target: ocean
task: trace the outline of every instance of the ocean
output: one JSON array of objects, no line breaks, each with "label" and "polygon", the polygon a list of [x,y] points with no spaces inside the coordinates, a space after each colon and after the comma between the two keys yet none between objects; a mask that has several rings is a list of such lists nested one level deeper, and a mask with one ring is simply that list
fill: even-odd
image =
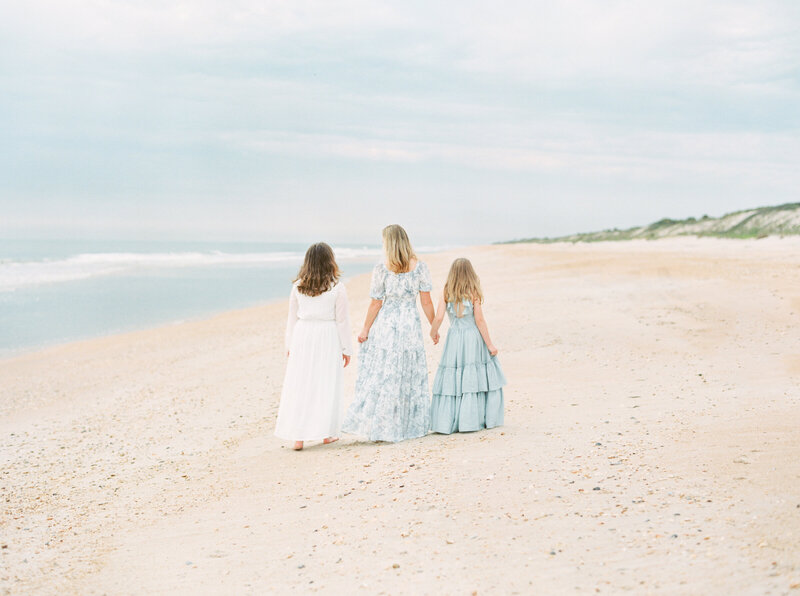
[{"label": "ocean", "polygon": [[[170,242],[51,240],[46,241],[0,240],[0,358],[56,344],[204,317],[223,311],[256,305],[288,296],[290,285],[301,263],[307,244],[225,242]],[[345,278],[369,271],[381,257],[380,246],[338,245],[333,247]]]}]

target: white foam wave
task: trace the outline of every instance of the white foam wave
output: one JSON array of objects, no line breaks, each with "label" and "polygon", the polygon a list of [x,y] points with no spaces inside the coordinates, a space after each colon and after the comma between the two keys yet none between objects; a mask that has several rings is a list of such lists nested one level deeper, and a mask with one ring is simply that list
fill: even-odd
[{"label": "white foam wave", "polygon": [[[60,260],[16,261],[0,262],[0,291],[12,291],[26,286],[73,281],[109,275],[154,269],[214,266],[255,266],[284,263],[288,265],[301,263],[303,256],[302,252],[228,253],[217,251],[204,252],[144,253],[119,252],[115,253],[92,253],[80,254]],[[336,248],[337,259],[345,261],[378,256],[381,250],[372,248]]]}]

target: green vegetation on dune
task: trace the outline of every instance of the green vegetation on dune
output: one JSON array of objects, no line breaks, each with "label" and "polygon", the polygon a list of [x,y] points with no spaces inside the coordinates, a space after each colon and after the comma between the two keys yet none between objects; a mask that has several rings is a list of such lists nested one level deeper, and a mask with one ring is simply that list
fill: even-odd
[{"label": "green vegetation on dune", "polygon": [[664,218],[649,225],[622,230],[614,229],[550,238],[532,238],[515,240],[503,243],[536,243],[617,241],[621,240],[642,239],[652,240],[662,238],[681,236],[712,237],[741,239],[774,236],[800,235],[800,203],[789,203],[781,205],[738,211],[715,218],[704,215],[699,219],[692,217],[681,220]]}]

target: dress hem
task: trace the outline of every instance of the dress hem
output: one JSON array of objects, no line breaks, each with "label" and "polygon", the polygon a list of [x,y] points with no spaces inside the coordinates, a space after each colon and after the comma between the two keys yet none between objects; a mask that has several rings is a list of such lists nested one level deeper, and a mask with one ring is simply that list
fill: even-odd
[{"label": "dress hem", "polygon": [[428,435],[430,431],[426,430],[423,434],[409,436],[400,438],[375,438],[365,433],[358,431],[354,431],[342,429],[342,433],[359,437],[365,438],[370,442],[380,442],[397,443],[408,440],[420,438]]},{"label": "dress hem", "polygon": [[321,441],[327,438],[331,438],[340,437],[340,433],[327,434],[323,436],[314,435],[314,436],[306,438],[289,438],[275,431],[274,436],[286,441]]}]

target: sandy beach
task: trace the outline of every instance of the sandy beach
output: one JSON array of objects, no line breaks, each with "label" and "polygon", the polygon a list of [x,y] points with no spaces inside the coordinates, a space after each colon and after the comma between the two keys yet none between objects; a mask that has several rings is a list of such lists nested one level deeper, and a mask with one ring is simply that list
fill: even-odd
[{"label": "sandy beach", "polygon": [[[398,444],[372,444],[347,435],[330,447],[312,444],[298,454],[272,435],[284,368],[283,337],[287,304],[283,301],[201,320],[64,345],[0,361],[1,482],[0,591],[7,594],[263,594],[267,593],[460,594],[634,593],[639,594],[800,594],[800,239],[724,240],[682,238],[648,242],[488,246],[426,256],[438,292],[453,256],[471,257],[484,286],[486,316],[507,377],[505,427],[477,433],[427,437]],[[369,277],[348,280],[354,336],[366,312]],[[434,373],[441,348],[425,337],[430,374]],[[346,400],[351,398],[358,358],[346,371]]]}]

